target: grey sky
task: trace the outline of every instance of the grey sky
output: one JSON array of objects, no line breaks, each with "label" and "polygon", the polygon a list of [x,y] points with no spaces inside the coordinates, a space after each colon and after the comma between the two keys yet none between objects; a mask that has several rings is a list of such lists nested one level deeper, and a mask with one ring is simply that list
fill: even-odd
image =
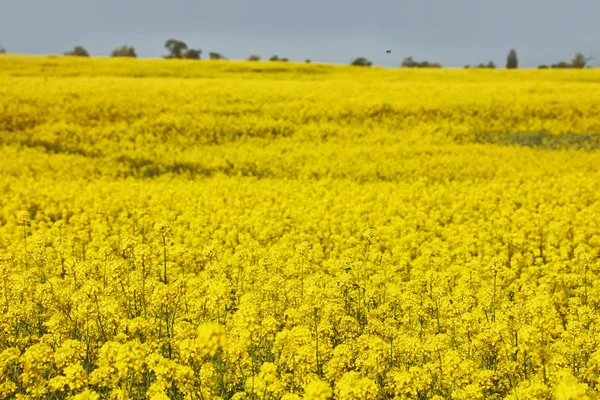
[{"label": "grey sky", "polygon": [[[183,39],[190,47],[202,48],[204,57],[210,51],[217,51],[232,59],[242,59],[253,53],[267,58],[274,54],[294,60],[310,59],[314,61],[344,63],[357,56],[366,56],[377,65],[397,66],[406,56],[440,62],[446,66],[460,66],[493,60],[498,66],[504,66],[507,52],[513,47],[518,51],[520,66],[528,67],[565,60],[569,62],[577,51],[596,56],[595,66],[600,64],[600,0],[301,0],[196,0],[0,0],[0,45],[12,53],[60,54],[80,43],[93,55],[108,55],[113,48],[123,44],[134,45],[140,57],[158,57],[166,54],[164,43],[167,38]],[[384,54],[387,48],[393,49],[390,55]]]}]

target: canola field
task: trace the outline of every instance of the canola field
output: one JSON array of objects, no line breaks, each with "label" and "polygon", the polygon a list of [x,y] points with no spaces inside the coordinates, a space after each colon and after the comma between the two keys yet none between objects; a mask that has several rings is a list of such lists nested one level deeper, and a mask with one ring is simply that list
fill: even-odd
[{"label": "canola field", "polygon": [[3,55],[0,64],[0,399],[217,399],[254,400],[339,399],[593,399],[600,398],[600,70],[408,70],[275,62],[89,59]]}]

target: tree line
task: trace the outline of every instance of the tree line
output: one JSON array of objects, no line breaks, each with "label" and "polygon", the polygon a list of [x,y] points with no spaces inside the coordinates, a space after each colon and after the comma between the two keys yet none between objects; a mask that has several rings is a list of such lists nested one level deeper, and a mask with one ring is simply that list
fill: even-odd
[{"label": "tree line", "polygon": [[[189,48],[187,44],[180,40],[170,39],[165,42],[164,47],[168,50],[168,54],[163,58],[170,59],[182,59],[201,60],[202,49]],[[587,57],[582,53],[578,52],[570,62],[562,61],[549,65],[543,64],[538,66],[539,69],[556,68],[585,68],[591,59]],[[402,68],[442,68],[441,63],[426,61],[417,61],[411,56],[405,58],[401,64]],[[133,46],[124,45],[114,49],[111,53],[111,57],[125,57],[136,58],[137,54]],[[518,69],[518,57],[515,49],[511,49],[507,56],[505,69]],[[89,53],[83,46],[77,45],[71,50],[64,53],[64,55],[69,56],[89,57]],[[355,66],[369,67],[374,64],[365,57],[356,57],[349,64]],[[487,64],[481,63],[472,67],[466,64],[463,68],[479,68],[496,69],[496,64],[490,60]],[[218,52],[209,52],[208,57],[212,60],[226,60],[228,59]],[[269,58],[269,61],[276,61],[287,62],[289,58],[280,58],[277,54]],[[260,61],[261,57],[253,53],[246,59],[250,61]],[[0,46],[0,54],[6,53],[5,49]],[[305,62],[309,63],[311,62],[308,58]]]},{"label": "tree line", "polygon": [[[563,61],[549,65],[539,65],[538,69],[553,68],[584,68],[588,65],[588,61],[592,60],[592,58],[587,58],[584,54],[579,52],[575,56],[569,64],[569,62]],[[412,58],[414,57],[409,56],[404,59],[401,65],[404,68],[442,68],[441,64],[436,62],[422,61],[417,61]],[[511,49],[508,54],[505,65],[506,69],[518,69],[518,57],[515,49]],[[368,67],[372,66],[372,62],[365,57],[358,57],[352,60],[351,65],[358,66]],[[493,61],[489,61],[487,64],[481,63],[472,67],[469,65],[465,65],[464,68],[478,68],[495,69],[496,65]]]},{"label": "tree line", "polygon": [[[201,60],[202,50],[188,47],[186,43],[180,40],[170,39],[165,42],[164,47],[168,50],[168,54],[163,57],[166,59],[180,59]],[[137,56],[134,46],[124,45],[114,49],[111,53],[111,57],[125,57],[136,58]],[[89,57],[89,53],[83,46],[77,45],[71,50],[63,53],[64,55],[69,56]],[[227,60],[227,58],[220,53],[216,52],[209,52],[208,57],[212,60]],[[277,55],[273,55],[269,60],[287,62],[289,58],[281,58]],[[248,61],[260,61],[261,57],[254,54],[248,57]],[[310,60],[306,60],[306,62],[310,62]]]}]

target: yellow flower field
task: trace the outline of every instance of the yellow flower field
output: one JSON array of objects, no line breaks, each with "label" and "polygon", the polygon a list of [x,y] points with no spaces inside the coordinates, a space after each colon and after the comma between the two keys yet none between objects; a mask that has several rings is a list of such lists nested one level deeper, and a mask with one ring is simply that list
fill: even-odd
[{"label": "yellow flower field", "polygon": [[600,70],[408,70],[274,62],[89,59],[0,55],[0,287],[0,398],[33,399],[395,399],[596,399],[600,394]]}]

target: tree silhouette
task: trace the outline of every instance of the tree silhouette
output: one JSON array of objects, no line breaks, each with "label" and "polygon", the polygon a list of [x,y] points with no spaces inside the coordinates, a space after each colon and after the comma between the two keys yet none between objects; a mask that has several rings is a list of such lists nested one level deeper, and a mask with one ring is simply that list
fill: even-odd
[{"label": "tree silhouette", "polygon": [[269,60],[270,61],[275,61],[286,62],[290,60],[287,58],[281,58],[277,55],[273,55]]},{"label": "tree silhouette", "polygon": [[184,52],[188,48],[185,42],[173,39],[170,39],[165,42],[165,48],[169,51],[169,55],[165,58],[182,58]]},{"label": "tree silhouette", "polygon": [[562,62],[556,63],[551,65],[552,68],[560,68],[558,69],[571,68],[572,66],[572,65],[564,61],[560,61]]},{"label": "tree silhouette", "polygon": [[85,48],[79,45],[77,45],[70,51],[64,53],[65,56],[74,56],[85,57],[89,57],[89,54]]},{"label": "tree silhouette", "polygon": [[365,57],[358,57],[353,60],[352,59],[351,65],[355,66],[359,66],[368,67],[372,66],[372,62]]},{"label": "tree silhouette", "polygon": [[259,55],[252,54],[254,55],[250,55],[247,60],[250,61],[260,61],[260,59],[261,59]]},{"label": "tree silhouette", "polygon": [[182,41],[174,39],[170,39],[165,42],[165,49],[169,50],[169,54],[164,58],[171,59],[183,59],[181,58],[199,60],[202,50],[198,49],[189,49],[186,43]]},{"label": "tree silhouette", "polygon": [[412,56],[411,56],[404,58],[404,59],[401,65],[401,66],[405,68],[411,68],[416,66],[416,62],[414,61]]},{"label": "tree silhouette", "polygon": [[476,66],[475,67],[475,68],[484,69],[495,69],[496,67],[495,63],[492,61],[490,61],[486,64],[481,63]]},{"label": "tree silhouette", "polygon": [[112,57],[130,57],[134,58],[138,57],[133,46],[130,46],[125,45],[113,50],[111,54]]},{"label": "tree silhouette", "polygon": [[2,47],[0,47],[0,54],[6,54],[6,50]]},{"label": "tree silhouette", "polygon": [[585,55],[581,53],[577,53],[573,59],[570,63],[563,61],[557,63],[551,64],[551,68],[565,69],[566,68],[576,68],[580,69],[585,68],[586,65],[588,60],[585,56]]},{"label": "tree silhouette", "polygon": [[584,68],[586,65],[587,61],[585,56],[581,53],[577,53],[573,59],[571,63],[571,64],[573,68]]},{"label": "tree silhouette", "polygon": [[516,50],[512,49],[511,49],[507,57],[506,68],[509,69],[517,69],[518,67],[518,62]]},{"label": "tree silhouette", "polygon": [[183,52],[182,58],[188,59],[199,60],[202,52],[200,49],[187,49],[187,50]]},{"label": "tree silhouette", "polygon": [[419,62],[414,60],[412,56],[409,56],[404,59],[401,65],[404,68],[440,68],[442,64],[427,61],[423,61]]},{"label": "tree silhouette", "polygon": [[224,56],[217,52],[209,52],[209,58],[212,60],[216,60],[227,59]]}]

